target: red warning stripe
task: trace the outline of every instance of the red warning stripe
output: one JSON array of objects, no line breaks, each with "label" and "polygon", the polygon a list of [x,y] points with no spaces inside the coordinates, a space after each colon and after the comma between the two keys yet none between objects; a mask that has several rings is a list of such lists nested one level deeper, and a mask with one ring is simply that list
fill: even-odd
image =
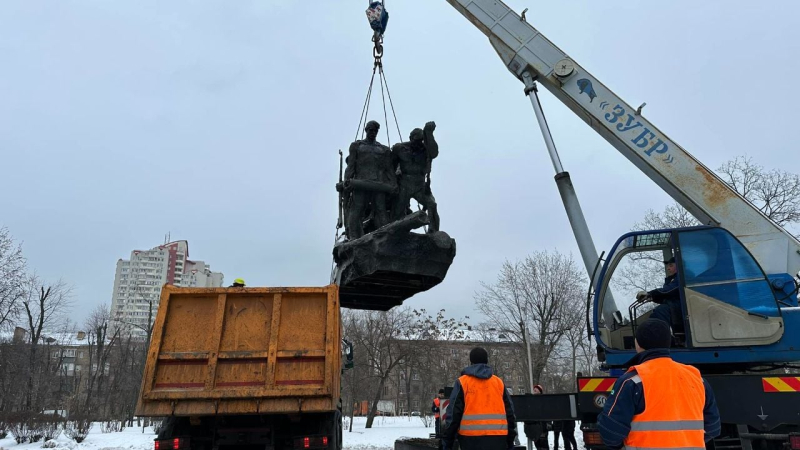
[{"label": "red warning stripe", "polygon": [[800,392],[800,377],[763,377],[762,382],[764,392]]},{"label": "red warning stripe", "polygon": [[578,382],[580,392],[610,392],[613,386],[616,381],[616,378],[588,378],[586,379],[579,379]]},{"label": "red warning stripe", "polygon": [[205,387],[205,383],[156,383],[155,386],[156,389],[165,388],[201,388]]},{"label": "red warning stripe", "polygon": [[616,380],[615,378],[607,378],[602,382],[600,387],[597,389],[604,392],[610,392],[615,384]]},{"label": "red warning stripe", "polygon": [[274,382],[277,385],[305,385],[318,384],[322,384],[325,382],[322,380],[282,380]]}]

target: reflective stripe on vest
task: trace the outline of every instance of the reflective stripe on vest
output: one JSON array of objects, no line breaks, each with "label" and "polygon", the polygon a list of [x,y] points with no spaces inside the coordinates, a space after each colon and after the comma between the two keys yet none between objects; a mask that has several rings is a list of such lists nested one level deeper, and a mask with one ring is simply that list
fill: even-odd
[{"label": "reflective stripe on vest", "polygon": [[644,390],[645,411],[634,416],[631,426],[631,431],[625,441],[625,448],[633,450],[684,449],[705,449],[703,412],[705,401],[705,389],[699,371],[694,367],[676,363],[668,357],[652,359],[640,365],[631,367],[629,371],[636,371]]},{"label": "reflective stripe on vest", "polygon": [[508,434],[508,429],[504,400],[505,388],[501,379],[495,376],[488,379],[482,379],[472,376],[464,375],[459,378],[464,397],[464,411],[458,433],[465,436],[504,435]]},{"label": "reflective stripe on vest", "polygon": [[[440,399],[437,397],[435,397],[433,402],[436,407],[436,408],[440,408]],[[440,412],[436,412],[434,417],[438,419],[440,416]]]}]

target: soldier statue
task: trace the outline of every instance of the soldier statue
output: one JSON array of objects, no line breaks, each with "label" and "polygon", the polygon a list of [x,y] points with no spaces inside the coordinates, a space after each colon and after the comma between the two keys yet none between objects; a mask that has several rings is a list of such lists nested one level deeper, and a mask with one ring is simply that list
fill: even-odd
[{"label": "soldier statue", "polygon": [[424,129],[415,128],[410,134],[410,141],[399,143],[393,146],[392,151],[395,166],[398,173],[399,191],[392,210],[395,221],[401,219],[409,212],[410,201],[412,198],[425,208],[430,219],[428,233],[439,231],[439,218],[435,199],[430,189],[430,176],[432,160],[438,156],[438,146],[433,135],[436,125],[432,121],[425,124]]},{"label": "soldier statue", "polygon": [[371,228],[377,229],[389,222],[389,200],[391,196],[397,189],[397,183],[391,150],[376,140],[380,126],[377,121],[370,121],[365,125],[366,139],[353,142],[349,148],[343,186],[343,196],[346,200],[345,217],[345,227],[348,240],[356,239],[364,235],[364,222],[367,218],[367,213],[371,211],[372,219]]}]

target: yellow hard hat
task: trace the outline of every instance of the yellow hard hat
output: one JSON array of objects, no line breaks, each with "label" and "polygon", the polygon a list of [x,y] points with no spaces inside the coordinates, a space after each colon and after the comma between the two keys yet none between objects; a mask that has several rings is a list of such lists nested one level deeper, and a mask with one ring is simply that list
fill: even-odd
[{"label": "yellow hard hat", "polygon": [[236,284],[245,285],[245,281],[243,279],[239,278],[236,278],[233,283]]}]

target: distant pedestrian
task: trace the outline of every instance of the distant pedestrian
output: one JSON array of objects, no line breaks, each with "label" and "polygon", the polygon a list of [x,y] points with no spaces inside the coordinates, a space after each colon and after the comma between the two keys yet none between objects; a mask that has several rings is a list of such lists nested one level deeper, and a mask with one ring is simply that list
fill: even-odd
[{"label": "distant pedestrian", "polygon": [[493,374],[493,370],[488,364],[488,353],[484,348],[476,347],[469,353],[470,365],[462,371],[462,376],[456,379],[446,412],[442,443],[445,450],[452,449],[457,437],[462,450],[505,450],[513,448],[516,435],[516,421],[510,395],[502,380]]},{"label": "distant pedestrian", "polygon": [[[576,423],[575,420],[566,420],[561,422],[561,434],[563,438],[564,442],[564,450],[578,450],[577,443],[574,435]],[[558,449],[558,439],[555,440],[554,450]]]},{"label": "distant pedestrian", "polygon": [[[526,422],[524,426],[524,431],[526,436],[533,441],[534,445],[537,450],[549,450],[548,435],[548,430],[549,422],[542,421],[538,422]],[[533,395],[539,395],[543,394],[543,387],[538,384],[533,387],[532,392]]]},{"label": "distant pedestrian", "polygon": [[445,397],[445,393],[444,389],[439,389],[437,396],[433,400],[431,410],[434,414],[435,422],[435,434],[438,439],[440,436],[440,414],[441,404]]},{"label": "distant pedestrian", "polygon": [[664,448],[668,443],[670,448],[705,448],[707,442],[720,434],[720,418],[713,391],[695,367],[674,362],[670,356],[671,333],[667,322],[657,319],[648,319],[637,328],[635,338],[636,355],[629,370],[616,381],[602,412],[598,417],[598,428],[605,445],[611,449],[629,448],[645,449]]},{"label": "distant pedestrian", "polygon": [[563,421],[552,421],[552,427],[554,438],[553,450],[558,450],[561,433],[563,429]]}]

